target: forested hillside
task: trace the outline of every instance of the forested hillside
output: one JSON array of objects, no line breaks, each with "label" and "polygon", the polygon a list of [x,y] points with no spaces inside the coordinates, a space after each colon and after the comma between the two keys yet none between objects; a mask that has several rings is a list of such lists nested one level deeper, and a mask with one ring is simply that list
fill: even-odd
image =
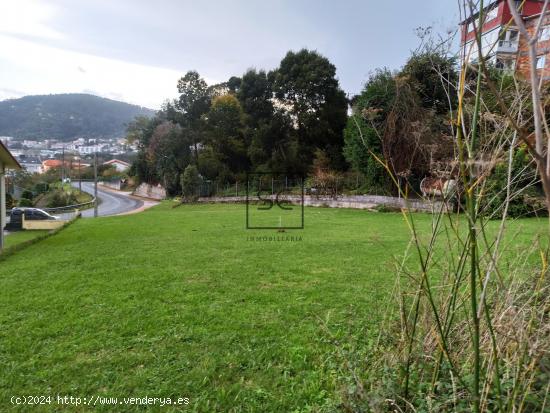
[{"label": "forested hillside", "polygon": [[126,125],[139,115],[154,116],[154,111],[149,109],[88,94],[58,94],[52,95],[27,96],[17,99],[4,100],[0,102],[0,136],[12,136],[17,138],[36,139],[54,138],[62,140],[71,140],[78,137],[95,138],[113,138],[125,136]]}]

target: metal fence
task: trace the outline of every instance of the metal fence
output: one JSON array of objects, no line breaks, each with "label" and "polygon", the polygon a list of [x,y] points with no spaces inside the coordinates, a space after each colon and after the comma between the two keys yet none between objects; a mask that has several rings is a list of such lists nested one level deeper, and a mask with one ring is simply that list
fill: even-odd
[{"label": "metal fence", "polygon": [[[265,194],[274,194],[281,192],[292,195],[300,195],[303,189],[305,195],[313,196],[338,198],[346,196],[371,195],[380,196],[399,196],[396,188],[385,188],[369,187],[365,178],[358,174],[350,176],[345,176],[328,183],[319,181],[314,178],[309,178],[282,176],[263,175],[260,179],[253,174],[246,179],[234,181],[216,181],[204,180],[196,194],[202,198],[215,197],[239,197],[260,191]],[[403,182],[402,186],[411,198],[420,198],[420,191],[415,184]]]}]

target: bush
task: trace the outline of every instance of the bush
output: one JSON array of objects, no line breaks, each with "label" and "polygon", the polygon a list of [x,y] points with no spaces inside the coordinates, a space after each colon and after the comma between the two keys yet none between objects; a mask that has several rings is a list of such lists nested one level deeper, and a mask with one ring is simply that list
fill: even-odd
[{"label": "bush", "polygon": [[[546,213],[546,208],[539,188],[533,184],[535,173],[534,167],[530,162],[530,157],[525,149],[519,149],[514,155],[512,162],[512,175],[511,198],[509,203],[508,216],[512,218],[531,216]],[[492,174],[487,178],[486,185],[485,203],[483,206],[483,212],[485,216],[496,219],[501,218],[504,210],[504,206],[507,196],[506,189],[508,178],[508,162],[501,162],[495,166]]]},{"label": "bush", "polygon": [[199,175],[198,170],[196,166],[189,164],[185,169],[183,174],[181,175],[180,180],[182,191],[183,197],[187,200],[193,201],[197,199],[200,186],[201,186],[202,180],[201,176]]},{"label": "bush", "polygon": [[20,198],[18,205],[20,207],[32,207],[33,205],[32,200],[31,200],[27,198]]},{"label": "bush", "polygon": [[26,198],[24,199],[32,200],[34,197],[32,192],[28,190],[24,190],[22,193],[21,198]]},{"label": "bush", "polygon": [[46,208],[53,208],[64,207],[69,205],[73,205],[79,203],[76,195],[73,191],[65,192],[60,189],[54,189],[40,197],[37,201],[36,206]]},{"label": "bush", "polygon": [[10,209],[14,207],[16,204],[15,200],[10,193],[6,193],[6,209]]},{"label": "bush", "polygon": [[46,182],[37,182],[34,187],[34,191],[38,194],[42,194],[48,192],[49,188],[49,184]]}]

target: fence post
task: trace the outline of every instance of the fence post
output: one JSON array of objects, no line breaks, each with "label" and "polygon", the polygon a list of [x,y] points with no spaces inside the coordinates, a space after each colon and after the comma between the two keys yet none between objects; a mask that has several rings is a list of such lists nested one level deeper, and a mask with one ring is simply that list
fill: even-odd
[{"label": "fence post", "polygon": [[238,182],[237,180],[235,184],[236,190],[236,197],[238,197]]}]

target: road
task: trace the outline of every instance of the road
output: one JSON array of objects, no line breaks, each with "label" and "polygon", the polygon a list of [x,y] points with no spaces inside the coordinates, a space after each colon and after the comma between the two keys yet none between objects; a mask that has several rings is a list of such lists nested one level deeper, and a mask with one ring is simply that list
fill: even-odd
[{"label": "road", "polygon": [[[129,193],[119,192],[112,190],[107,190],[98,185],[98,197],[100,201],[98,212],[99,216],[104,216],[115,215],[129,212],[135,210],[144,206],[144,202],[130,197]],[[83,191],[93,195],[94,191],[94,186],[93,182],[82,182],[82,189]],[[82,211],[82,218],[94,217],[94,209],[90,208]],[[78,182],[73,182],[72,185],[78,188]]]}]

